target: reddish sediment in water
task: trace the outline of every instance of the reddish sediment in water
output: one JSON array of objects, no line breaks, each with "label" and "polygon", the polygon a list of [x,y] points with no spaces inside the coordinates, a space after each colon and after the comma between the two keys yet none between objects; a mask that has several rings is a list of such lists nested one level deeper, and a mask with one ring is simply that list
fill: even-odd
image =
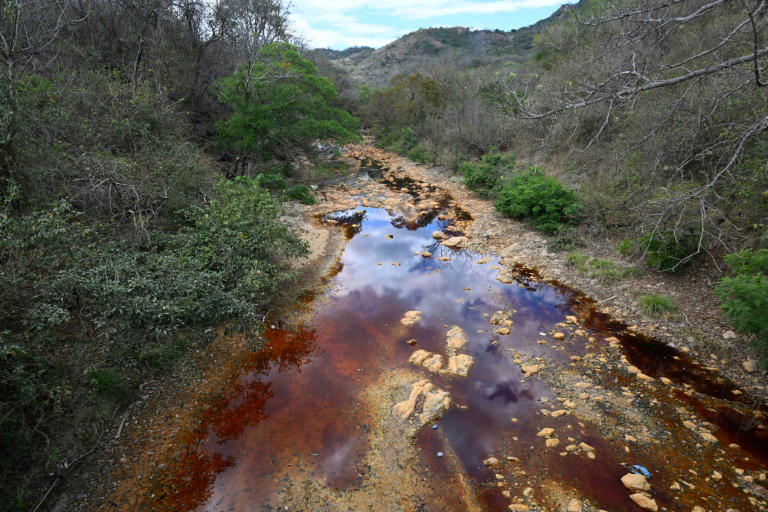
[{"label": "reddish sediment in water", "polygon": [[[568,370],[571,356],[592,350],[586,339],[595,336],[595,347],[605,349],[604,337],[617,336],[629,361],[651,377],[664,376],[722,401],[736,386],[664,344],[627,332],[625,326],[596,311],[593,303],[562,285],[540,282],[531,269],[517,268],[515,284],[503,284],[496,280],[497,266],[476,263],[481,255],[445,248],[430,237],[433,230],[451,231],[451,222],[436,220],[439,208],[421,217],[415,225],[405,224],[382,209],[363,207],[325,217],[347,227],[349,239],[327,298],[315,304],[309,325],[294,331],[275,329],[265,331],[266,346],[247,359],[238,376],[200,416],[200,423],[185,437],[185,449],[159,479],[155,510],[260,510],[281,505],[281,497],[297,478],[312,481],[341,493],[376,484],[365,465],[373,416],[361,401],[361,392],[384,373],[405,366],[413,349],[405,340],[417,339],[417,348],[444,354],[446,326],[460,325],[469,339],[464,351],[476,359],[467,379],[436,375],[414,368],[450,394],[455,405],[433,424],[423,428],[414,441],[421,454],[421,461],[434,477],[433,486],[459,487],[459,475],[467,475],[480,510],[504,511],[511,501],[501,493],[506,489],[518,499],[525,487],[532,487],[529,498],[553,508],[552,497],[543,490],[549,480],[602,508],[614,511],[635,509],[619,479],[632,463],[651,468],[654,497],[660,505],[676,511],[689,502],[675,498],[668,488],[691,457],[714,457],[697,453],[683,454],[671,447],[654,445],[628,452],[624,443],[604,431],[604,426],[577,419],[572,412],[557,418],[544,416],[541,409],[562,407],[554,390],[536,375],[525,376],[510,355],[518,352],[527,362],[541,356],[549,373]],[[653,396],[665,407],[688,405],[705,420],[719,427],[716,433],[723,443],[737,442],[752,457],[752,469],[766,463],[766,436],[762,427],[744,430],[749,419],[724,402],[714,411],[678,389],[664,397],[659,391]],[[587,333],[554,344],[551,334],[566,315],[579,315]],[[714,485],[704,488],[746,511],[749,504],[741,491]],[[498,310],[513,312],[509,335],[497,335],[488,319]],[[447,505],[415,504],[414,510],[461,510],[461,496],[446,488]],[[593,375],[605,387],[635,385],[632,377],[605,372]],[[671,425],[667,441],[689,447],[685,427]],[[543,426],[553,428],[561,444],[551,450],[537,433]],[[411,181],[392,181],[391,185],[415,195],[431,193]],[[421,310],[421,321],[407,329],[398,322],[406,310]],[[598,456],[590,460],[588,451],[566,452],[565,445],[589,444]],[[488,469],[482,461],[492,454],[500,459],[500,467]],[[707,458],[706,469],[716,465]]]}]

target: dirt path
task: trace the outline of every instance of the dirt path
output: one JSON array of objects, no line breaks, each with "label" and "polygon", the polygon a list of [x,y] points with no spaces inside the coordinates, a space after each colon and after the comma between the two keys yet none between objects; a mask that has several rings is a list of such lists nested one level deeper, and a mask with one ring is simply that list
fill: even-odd
[{"label": "dirt path", "polygon": [[[146,414],[135,414],[125,425],[124,442],[116,447],[117,468],[85,508],[100,510],[384,510],[388,511],[497,510],[756,510],[767,508],[768,437],[763,404],[755,410],[750,391],[763,384],[753,375],[738,385],[724,377],[709,361],[702,364],[670,346],[650,340],[640,332],[665,332],[674,339],[677,327],[654,323],[651,331],[639,317],[630,328],[563,283],[575,284],[597,297],[624,296],[629,290],[611,290],[573,276],[559,256],[547,253],[545,240],[519,224],[498,218],[488,203],[475,198],[449,177],[366,145],[349,151],[369,172],[337,181],[317,191],[324,200],[312,207],[297,207],[291,214],[297,223],[316,218],[309,234],[316,254],[309,267],[331,277],[323,291],[266,332],[270,347],[254,354],[238,336],[222,336],[210,353],[200,355],[208,370],[185,387],[147,399]],[[340,232],[348,239],[341,253]],[[628,310],[622,319],[636,320]]]}]

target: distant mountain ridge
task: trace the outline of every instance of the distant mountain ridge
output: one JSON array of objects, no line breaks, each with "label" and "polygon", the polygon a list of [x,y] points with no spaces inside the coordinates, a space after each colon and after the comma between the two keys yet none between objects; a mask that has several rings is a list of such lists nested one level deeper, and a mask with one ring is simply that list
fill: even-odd
[{"label": "distant mountain ridge", "polygon": [[325,59],[337,70],[345,72],[353,83],[380,86],[387,84],[392,77],[400,73],[420,70],[433,63],[449,61],[463,68],[487,67],[510,70],[524,60],[531,57],[534,36],[544,28],[581,4],[583,0],[576,4],[565,4],[549,17],[530,26],[510,31],[496,30],[472,30],[465,27],[449,27],[418,29],[378,49],[362,46],[348,48],[344,50],[320,49],[310,51],[315,56]]}]

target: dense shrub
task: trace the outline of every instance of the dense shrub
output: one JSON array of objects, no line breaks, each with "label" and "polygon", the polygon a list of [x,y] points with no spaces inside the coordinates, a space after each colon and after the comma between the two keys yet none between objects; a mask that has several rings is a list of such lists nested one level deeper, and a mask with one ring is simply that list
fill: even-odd
[{"label": "dense shrub", "polygon": [[[9,211],[17,187],[11,186],[0,211],[0,392],[4,403],[15,411],[0,418],[0,475],[3,479],[34,461],[37,450],[45,449],[44,436],[50,436],[57,419],[105,402],[118,403],[125,398],[129,384],[125,376],[141,363],[161,368],[183,347],[184,334],[233,320],[247,327],[255,325],[257,314],[266,312],[276,303],[290,296],[288,260],[305,255],[307,248],[296,231],[280,222],[281,204],[253,178],[238,178],[234,181],[222,180],[215,187],[213,200],[207,205],[191,206],[184,211],[185,226],[176,232],[149,231],[150,242],[138,245],[117,237],[105,226],[87,221],[65,200],[51,207],[19,215]],[[72,368],[59,349],[66,342],[69,353],[90,353],[90,370]]]},{"label": "dense shrub", "polygon": [[413,131],[410,127],[404,127],[399,129],[390,131],[377,140],[377,146],[387,150],[392,151],[405,156],[418,145],[418,141]]},{"label": "dense shrub", "polygon": [[751,251],[745,251],[725,256],[731,270],[731,275],[722,279],[715,289],[715,293],[722,302],[721,306],[731,324],[738,330],[756,336],[756,346],[760,351],[763,365],[768,367],[768,321],[766,321],[766,312],[768,312],[768,248]]},{"label": "dense shrub", "polygon": [[[693,233],[682,235],[671,232],[663,232],[645,235],[638,241],[638,248],[644,252],[646,263],[654,269],[671,272],[677,272],[683,269],[694,261],[697,251],[698,235]],[[624,245],[619,249],[625,249]]]},{"label": "dense shrub", "polygon": [[546,175],[541,171],[535,168],[530,168],[512,177],[503,184],[495,205],[497,210],[505,216],[520,220],[528,220],[544,232],[555,233],[562,225],[574,222],[580,210],[575,194],[572,190],[568,189],[555,179]]},{"label": "dense shrub", "polygon": [[433,150],[420,144],[408,151],[407,157],[415,162],[425,164],[434,163],[436,156]]},{"label": "dense shrub", "polygon": [[512,172],[515,164],[515,155],[511,153],[500,153],[493,151],[481,157],[483,158],[478,162],[464,162],[458,165],[459,172],[464,176],[464,182],[467,187],[474,191],[481,197],[487,198],[495,196],[502,177],[505,174]]},{"label": "dense shrub", "polygon": [[315,204],[316,201],[309,187],[303,184],[299,184],[292,187],[286,191],[286,196],[290,199],[298,201],[303,204],[308,205]]},{"label": "dense shrub", "polygon": [[271,174],[264,173],[256,175],[255,179],[259,186],[273,191],[282,190],[287,187],[287,183],[284,176],[280,174]]}]

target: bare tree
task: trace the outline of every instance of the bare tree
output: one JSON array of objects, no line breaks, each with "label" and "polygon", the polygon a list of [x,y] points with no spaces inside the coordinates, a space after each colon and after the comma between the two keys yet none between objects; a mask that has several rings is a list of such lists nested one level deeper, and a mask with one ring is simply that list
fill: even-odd
[{"label": "bare tree", "polygon": [[574,17],[569,38],[559,33],[551,39],[552,44],[578,46],[586,40],[589,51],[572,50],[568,55],[573,61],[557,63],[563,70],[557,77],[566,79],[556,84],[540,76],[515,77],[503,81],[502,109],[516,117],[541,123],[550,133],[567,131],[589,133],[579,149],[585,151],[605,137],[609,127],[629,112],[637,115],[642,107],[658,108],[660,102],[665,102],[664,114],[652,120],[636,140],[628,141],[626,150],[618,157],[647,146],[650,140],[663,137],[671,125],[685,118],[685,129],[676,131],[677,139],[658,142],[666,153],[656,155],[651,167],[669,169],[668,178],[697,183],[650,198],[643,205],[651,239],[662,231],[678,236],[684,226],[693,230],[698,237],[695,249],[677,264],[707,250],[707,242],[716,242],[727,248],[723,227],[732,226],[717,194],[722,180],[731,178],[749,145],[768,131],[768,109],[763,101],[762,107],[737,110],[728,105],[749,95],[764,97],[759,90],[767,85],[768,45],[766,38],[768,3],[764,0],[643,0],[638,2],[619,3],[589,18]]},{"label": "bare tree", "polygon": [[0,7],[0,65],[2,69],[3,94],[6,107],[2,112],[0,145],[3,149],[0,159],[0,168],[4,169],[7,157],[15,134],[16,122],[16,96],[15,92],[19,78],[45,61],[43,54],[53,46],[66,26],[83,20],[73,17],[70,0],[5,0]]}]

